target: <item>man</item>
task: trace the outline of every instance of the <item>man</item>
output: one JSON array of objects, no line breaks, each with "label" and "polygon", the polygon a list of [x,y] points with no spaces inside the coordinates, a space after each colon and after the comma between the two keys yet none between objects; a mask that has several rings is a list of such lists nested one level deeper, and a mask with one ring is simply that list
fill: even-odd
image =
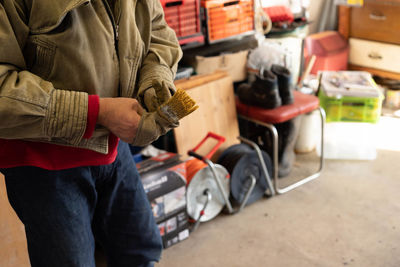
[{"label": "man", "polygon": [[142,106],[150,111],[169,98],[174,90],[173,80],[181,51],[174,32],[165,24],[160,0],[0,0],[0,171],[5,175],[8,195],[10,203],[25,226],[31,266],[94,266],[94,244],[97,240],[104,248],[109,266],[152,266],[154,262],[159,260],[161,252],[161,240],[148,202],[130,154],[127,142],[133,144],[144,145],[143,140],[150,142],[155,138],[138,137],[142,126]]}]

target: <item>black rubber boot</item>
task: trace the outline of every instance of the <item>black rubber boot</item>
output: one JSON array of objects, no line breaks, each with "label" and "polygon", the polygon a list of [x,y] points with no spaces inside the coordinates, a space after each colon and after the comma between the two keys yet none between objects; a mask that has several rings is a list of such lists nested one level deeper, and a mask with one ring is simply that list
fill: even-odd
[{"label": "black rubber boot", "polygon": [[298,116],[278,126],[277,127],[279,135],[279,161],[278,176],[283,177],[287,176],[291,171],[296,157],[294,150],[295,145],[299,132],[301,118],[302,117]]},{"label": "black rubber boot", "polygon": [[247,105],[256,106],[261,107],[267,109],[272,109],[281,106],[281,100],[279,94],[277,77],[270,71],[266,70],[261,77],[257,75],[255,81],[251,84],[243,84],[238,87],[237,93],[239,98],[241,102]]},{"label": "black rubber boot", "polygon": [[294,100],[292,89],[292,76],[290,70],[283,66],[275,64],[274,63],[271,67],[271,72],[273,72],[277,77],[278,81],[279,93],[282,100],[282,105],[286,105],[291,104],[295,101]]},{"label": "black rubber boot", "polygon": [[[299,132],[301,119],[300,115],[288,121],[274,125],[278,133],[278,177],[282,178],[290,174],[296,157],[294,150],[295,145]],[[264,127],[245,120],[239,119],[240,135],[249,139],[256,143],[263,150],[269,154],[272,159],[273,157],[273,136],[271,132]]]}]

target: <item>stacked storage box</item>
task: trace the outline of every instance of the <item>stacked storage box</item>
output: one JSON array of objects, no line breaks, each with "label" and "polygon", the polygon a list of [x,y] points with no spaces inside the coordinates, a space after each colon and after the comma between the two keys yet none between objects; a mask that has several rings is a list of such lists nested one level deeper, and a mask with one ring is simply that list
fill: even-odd
[{"label": "stacked storage box", "polygon": [[343,159],[372,160],[376,158],[376,124],[379,120],[381,111],[383,96],[380,90],[372,78],[371,73],[360,71],[323,71],[321,73],[319,94],[320,104],[326,111],[326,119],[327,123],[325,128],[324,149],[324,157],[330,159]]},{"label": "stacked storage box", "polygon": [[382,94],[369,73],[361,71],[326,71],[321,72],[319,96],[321,106],[325,109],[327,116],[327,122],[343,121],[376,123],[379,119],[381,111],[382,102],[383,98]]},{"label": "stacked storage box", "polygon": [[189,225],[188,216],[186,210],[186,167],[185,162],[180,161],[178,155],[173,153],[165,153],[140,162],[136,164],[140,174],[143,186],[149,201],[162,238],[164,249],[186,239],[189,235]]},{"label": "stacked storage box", "polygon": [[201,5],[204,10],[208,42],[212,43],[217,41],[221,41],[227,38],[248,33],[252,33],[254,29],[254,5],[252,0],[202,0]]},{"label": "stacked storage box", "polygon": [[181,45],[185,45],[195,43],[200,44],[204,44],[204,37],[201,30],[200,15],[200,0],[160,0],[164,10],[165,19],[168,24],[175,32]]}]

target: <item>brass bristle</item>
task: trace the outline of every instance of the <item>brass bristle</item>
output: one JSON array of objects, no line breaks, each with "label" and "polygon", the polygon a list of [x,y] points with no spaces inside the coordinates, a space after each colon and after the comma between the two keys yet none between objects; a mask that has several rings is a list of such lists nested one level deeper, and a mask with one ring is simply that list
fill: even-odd
[{"label": "brass bristle", "polygon": [[176,116],[180,119],[188,115],[194,111],[198,108],[198,106],[194,100],[187,94],[185,90],[181,89],[178,89],[172,97],[166,102],[161,106],[169,106],[169,107],[171,111],[172,109]]}]

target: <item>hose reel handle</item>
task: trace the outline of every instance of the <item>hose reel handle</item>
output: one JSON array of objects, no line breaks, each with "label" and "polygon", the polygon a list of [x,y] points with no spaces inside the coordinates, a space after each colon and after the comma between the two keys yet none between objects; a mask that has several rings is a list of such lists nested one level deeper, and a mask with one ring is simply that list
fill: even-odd
[{"label": "hose reel handle", "polygon": [[[203,161],[206,162],[205,159],[209,159],[210,160],[211,158],[218,149],[225,141],[226,139],[222,136],[216,134],[212,132],[208,132],[206,136],[202,139],[200,143],[196,145],[196,147],[188,151],[188,155],[195,157],[198,159]],[[211,138],[216,140],[217,142],[208,154],[204,156],[202,156],[196,153],[197,150],[206,142],[208,138]],[[193,154],[190,153],[195,153]]]},{"label": "hose reel handle", "polygon": [[189,156],[192,156],[202,161],[203,161],[207,160],[201,155],[200,155],[194,151],[193,150],[189,150],[188,153]]}]

